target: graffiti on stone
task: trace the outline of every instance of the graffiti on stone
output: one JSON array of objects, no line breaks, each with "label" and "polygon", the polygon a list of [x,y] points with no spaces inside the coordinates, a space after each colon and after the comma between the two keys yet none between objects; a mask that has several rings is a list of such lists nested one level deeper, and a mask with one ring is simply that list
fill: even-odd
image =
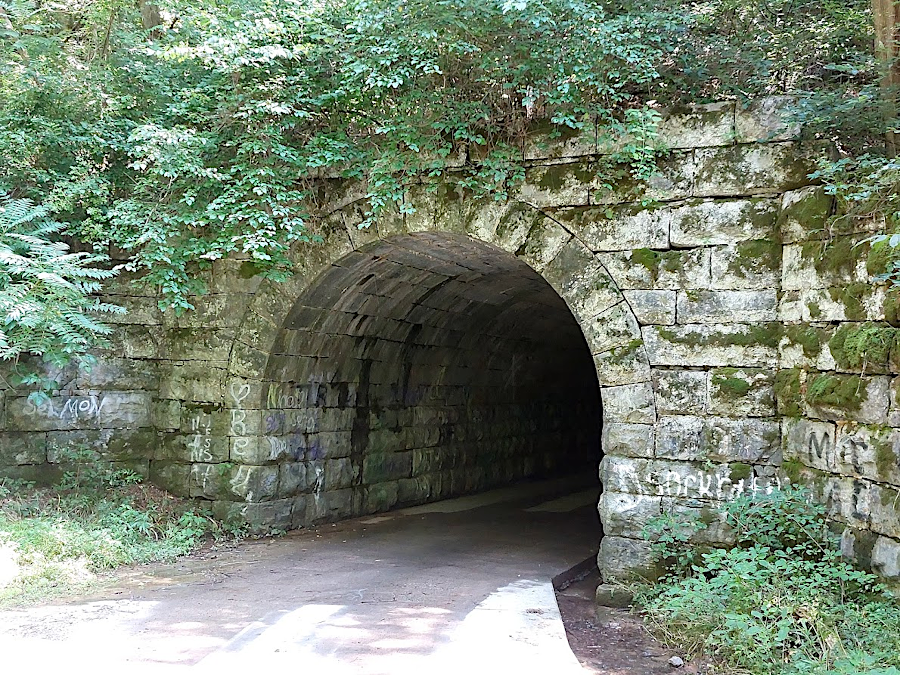
[{"label": "graffiti on stone", "polygon": [[213,457],[211,450],[212,437],[211,433],[212,425],[210,416],[201,412],[191,420],[191,428],[192,436],[187,445],[191,452],[190,456],[192,461],[197,462],[208,462],[212,461]]},{"label": "graffiti on stone", "polygon": [[52,399],[37,403],[30,399],[27,400],[23,409],[24,414],[31,416],[41,416],[70,421],[84,419],[98,419],[105,402],[104,396],[92,396],[66,398],[62,405]]}]

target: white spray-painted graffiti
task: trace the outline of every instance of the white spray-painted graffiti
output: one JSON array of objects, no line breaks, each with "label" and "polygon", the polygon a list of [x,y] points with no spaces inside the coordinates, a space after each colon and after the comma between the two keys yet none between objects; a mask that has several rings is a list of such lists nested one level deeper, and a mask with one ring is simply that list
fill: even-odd
[{"label": "white spray-painted graffiti", "polygon": [[82,419],[98,419],[105,402],[104,396],[93,396],[68,398],[60,405],[51,399],[38,403],[28,399],[23,408],[24,415],[36,415],[72,421]]},{"label": "white spray-painted graffiti", "polygon": [[233,448],[238,452],[249,446],[249,440],[242,437],[246,435],[246,425],[247,411],[243,409],[242,405],[250,393],[250,384],[231,383],[230,392],[236,408],[231,409],[231,414],[230,435],[240,437],[233,440]]},{"label": "white spray-painted graffiti", "polygon": [[658,497],[686,497],[724,501],[728,501],[746,492],[755,493],[762,491],[769,493],[781,487],[780,477],[764,478],[753,475],[747,478],[732,479],[730,474],[713,473],[698,470],[686,473],[680,473],[672,470],[663,472],[648,471],[644,476],[640,476],[634,467],[621,467],[618,480],[625,492],[638,496],[637,503]]},{"label": "white spray-painted graffiti", "polygon": [[200,413],[191,420],[191,428],[193,435],[187,446],[191,452],[191,461],[198,462],[208,462],[212,461],[213,457],[211,450],[212,437],[211,434],[211,417],[204,413]]},{"label": "white spray-painted graffiti", "polygon": [[231,489],[235,494],[244,496],[247,502],[253,502],[253,491],[249,489],[249,484],[252,476],[251,467],[242,465],[237,470],[230,482]]}]

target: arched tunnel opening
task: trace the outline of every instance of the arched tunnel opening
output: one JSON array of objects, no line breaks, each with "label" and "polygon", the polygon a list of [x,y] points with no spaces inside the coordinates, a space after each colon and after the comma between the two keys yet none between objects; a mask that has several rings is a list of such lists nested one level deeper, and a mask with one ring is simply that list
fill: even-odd
[{"label": "arched tunnel opening", "polygon": [[524,481],[576,475],[599,494],[601,402],[594,362],[579,324],[563,300],[541,276],[513,254],[461,235],[421,233],[379,240],[334,262],[300,295],[281,328],[265,373],[266,433],[281,439],[290,465],[296,467],[298,484],[305,482],[310,499],[307,524],[374,513],[469,494]]}]

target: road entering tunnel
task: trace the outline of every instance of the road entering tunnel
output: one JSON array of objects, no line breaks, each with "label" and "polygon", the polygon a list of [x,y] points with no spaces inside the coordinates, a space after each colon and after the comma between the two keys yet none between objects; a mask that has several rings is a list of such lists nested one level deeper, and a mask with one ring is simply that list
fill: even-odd
[{"label": "road entering tunnel", "polygon": [[304,525],[444,499],[526,479],[578,473],[595,482],[600,458],[600,397],[594,363],[580,326],[565,303],[540,275],[512,254],[462,235],[422,233],[380,240],[335,262],[299,297],[282,326],[265,372],[264,400],[266,432],[282,448],[281,476],[294,476],[300,493],[309,494]]}]

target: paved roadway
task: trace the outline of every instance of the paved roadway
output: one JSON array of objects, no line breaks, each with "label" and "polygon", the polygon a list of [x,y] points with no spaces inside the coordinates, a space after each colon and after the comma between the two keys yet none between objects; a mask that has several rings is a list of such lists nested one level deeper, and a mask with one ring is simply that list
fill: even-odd
[{"label": "paved roadway", "polygon": [[298,532],[171,565],[136,570],[117,588],[108,589],[104,595],[72,603],[0,612],[0,649],[5,672],[41,672],[84,665],[103,671],[125,667],[127,673],[184,670],[199,672],[244,672],[266,668],[333,674],[391,675],[508,673],[562,675],[583,673],[568,647],[550,579],[594,553],[600,530],[595,508],[597,489],[583,490],[566,480],[523,485]]}]

